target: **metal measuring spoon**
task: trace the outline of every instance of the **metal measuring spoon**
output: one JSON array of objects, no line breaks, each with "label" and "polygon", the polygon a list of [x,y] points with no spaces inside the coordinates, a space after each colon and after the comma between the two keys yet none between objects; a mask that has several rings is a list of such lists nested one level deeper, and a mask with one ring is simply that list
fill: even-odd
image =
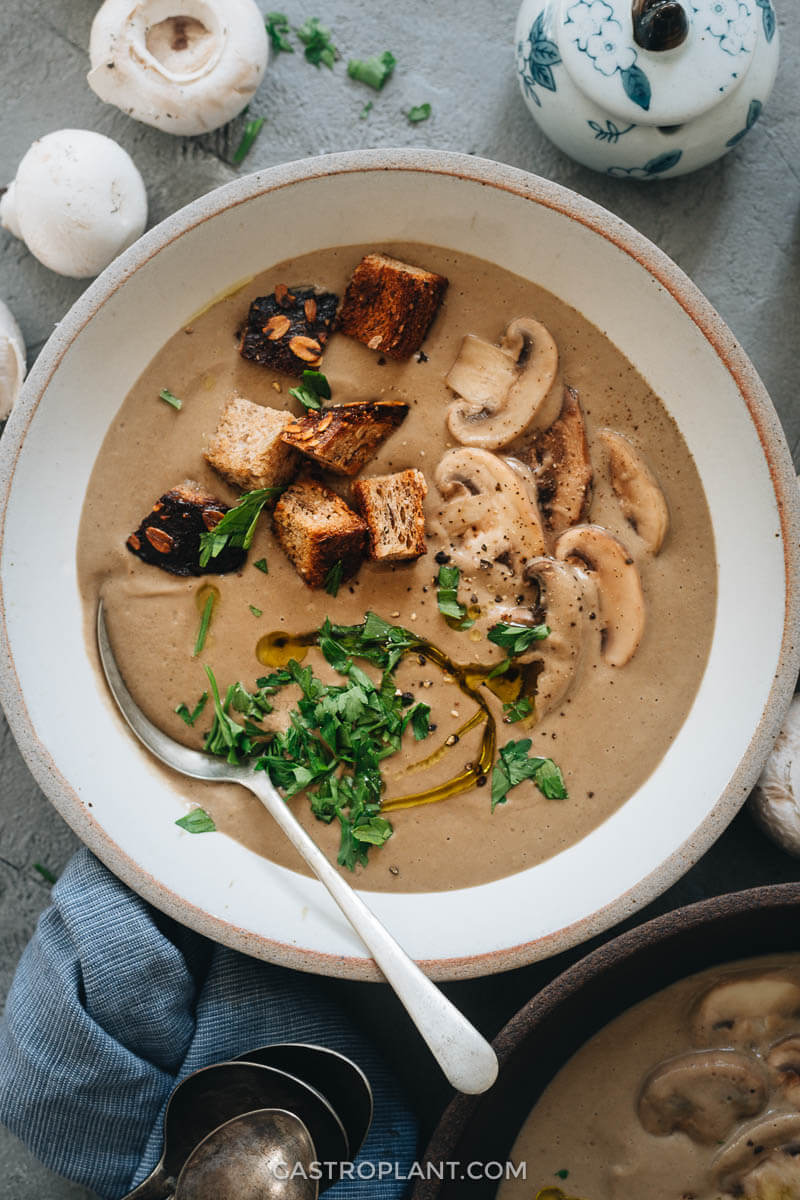
[{"label": "metal measuring spoon", "polygon": [[311,1164],[317,1162],[317,1153],[310,1135],[302,1121],[293,1113],[277,1109],[263,1109],[242,1114],[214,1129],[192,1152],[179,1175],[173,1200],[269,1200],[318,1200],[318,1183],[311,1177]]}]

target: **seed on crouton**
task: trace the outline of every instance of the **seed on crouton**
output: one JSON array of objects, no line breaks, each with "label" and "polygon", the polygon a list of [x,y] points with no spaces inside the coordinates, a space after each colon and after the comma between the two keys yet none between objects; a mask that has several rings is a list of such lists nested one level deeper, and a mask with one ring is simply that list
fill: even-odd
[{"label": "seed on crouton", "polygon": [[305,582],[314,589],[323,586],[329,571],[339,561],[342,565],[342,578],[346,579],[355,574],[364,558],[366,550],[367,528],[365,523],[335,492],[318,482],[307,480],[295,483],[284,492],[275,507],[273,517],[275,533],[280,544]]},{"label": "seed on crouton", "polygon": [[426,553],[424,506],[427,487],[424,475],[417,469],[408,469],[391,475],[375,476],[355,481],[352,486],[356,506],[368,525],[370,557],[378,561],[398,561],[414,559]]},{"label": "seed on crouton", "polygon": [[236,570],[242,565],[246,557],[246,550],[228,546],[205,567],[200,566],[200,535],[213,529],[230,509],[201,485],[191,480],[185,480],[160,497],[138,528],[127,538],[126,545],[130,551],[145,562],[159,567],[172,574],[182,576],[197,576],[208,573],[221,574]]},{"label": "seed on crouton", "polygon": [[368,254],[357,266],[348,285],[337,323],[339,330],[393,359],[406,359],[419,350],[441,302],[449,281],[444,277],[381,254]]},{"label": "seed on crouton", "polygon": [[282,434],[292,421],[291,413],[256,404],[243,397],[235,396],[225,406],[204,455],[207,462],[229,483],[246,491],[281,485],[287,482],[296,474],[299,458],[293,449],[282,440]]},{"label": "seed on crouton", "polygon": [[318,293],[312,288],[289,290],[286,285],[278,284],[273,294],[257,298],[251,304],[246,324],[241,336],[240,353],[245,358],[277,371],[294,376],[301,376],[304,370],[317,368],[331,329],[339,297],[332,293]]},{"label": "seed on crouton", "polygon": [[408,404],[390,399],[327,407],[319,411],[309,413],[288,425],[281,438],[285,443],[318,462],[333,473],[350,476],[355,476],[375,454],[380,444],[402,423],[408,412]]}]

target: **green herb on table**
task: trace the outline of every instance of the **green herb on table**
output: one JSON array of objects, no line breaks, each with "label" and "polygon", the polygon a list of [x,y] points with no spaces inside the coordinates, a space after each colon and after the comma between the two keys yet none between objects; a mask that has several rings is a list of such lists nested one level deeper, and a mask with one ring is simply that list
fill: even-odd
[{"label": "green herb on table", "polygon": [[366,120],[373,108],[373,101],[369,99],[364,105],[359,115],[359,120]]},{"label": "green herb on table", "polygon": [[393,72],[397,60],[391,52],[386,51],[379,55],[374,55],[365,60],[353,59],[349,60],[347,66],[347,73],[349,77],[363,83],[377,90],[381,90]]},{"label": "green herb on table", "polygon": [[33,867],[47,883],[54,885],[57,881],[57,876],[45,866],[37,861],[32,864]]},{"label": "green herb on table", "polygon": [[169,389],[163,388],[159,393],[159,398],[166,403],[178,411],[180,411],[182,407],[182,400],[174,395]]},{"label": "green herb on table", "polygon": [[266,120],[266,117],[257,117],[247,123],[244,130],[242,137],[233,155],[233,162],[240,165],[251,149]]},{"label": "green herb on table", "polygon": [[263,610],[251,604],[248,607],[252,615],[258,618],[263,615]]},{"label": "green herb on table", "polygon": [[288,39],[290,30],[288,18],[285,13],[277,12],[270,12],[266,14],[265,24],[272,48],[277,53],[285,52],[294,54],[294,48]]},{"label": "green herb on table", "polygon": [[175,824],[192,834],[198,834],[209,832],[216,831],[216,826],[213,820],[206,811],[199,807],[193,809],[183,817],[176,820]]},{"label": "green herb on table", "polygon": [[264,557],[254,562],[253,566],[264,574],[268,574],[268,566],[267,561]]},{"label": "green herb on table", "polygon": [[534,706],[532,701],[526,696],[521,696],[517,700],[503,704],[504,719],[506,723],[515,723],[523,720],[533,712]]},{"label": "green herb on table", "polygon": [[184,703],[179,704],[175,709],[176,714],[182,719],[187,726],[192,726],[203,711],[208,699],[208,692],[204,691],[193,710],[189,710],[188,706]]},{"label": "green herb on table", "polygon": [[309,370],[304,370],[300,386],[289,389],[289,395],[299,400],[306,410],[320,410],[322,406],[321,401],[331,399],[331,391],[329,383],[325,375],[319,371]]},{"label": "green herb on table", "polygon": [[317,67],[322,63],[331,70],[340,53],[333,44],[331,30],[320,24],[320,19],[315,17],[307,20],[296,31],[298,37],[305,47],[305,59]]},{"label": "green herb on table", "polygon": [[193,652],[193,657],[197,657],[202,652],[204,648],[213,612],[215,601],[215,594],[212,590],[207,596],[202,613],[201,620]]},{"label": "green herb on table", "polygon": [[284,489],[280,487],[267,487],[243,494],[237,504],[230,509],[213,529],[200,535],[200,548],[199,565],[204,568],[212,558],[220,554],[227,545],[248,550],[252,542],[257,522],[265,505],[272,499],[280,495]]},{"label": "green herb on table", "polygon": [[336,597],[342,581],[344,568],[341,560],[337,560],[329,569],[325,577],[324,583],[325,591],[333,597]]},{"label": "green herb on table", "polygon": [[499,759],[492,772],[491,791],[491,808],[493,812],[497,805],[506,802],[508,791],[527,779],[533,780],[544,796],[549,799],[566,799],[568,794],[560,768],[551,759],[529,755],[532,743],[530,738],[517,741],[511,741],[499,750]]},{"label": "green herb on table", "polygon": [[467,608],[457,598],[460,575],[459,568],[452,566],[442,565],[439,570],[437,582],[437,599],[439,611],[453,628],[460,630],[468,629],[476,622],[467,616]]},{"label": "green herb on table", "polygon": [[408,121],[413,124],[419,123],[427,120],[431,116],[432,110],[431,104],[426,102],[420,105],[413,106],[406,114]]}]

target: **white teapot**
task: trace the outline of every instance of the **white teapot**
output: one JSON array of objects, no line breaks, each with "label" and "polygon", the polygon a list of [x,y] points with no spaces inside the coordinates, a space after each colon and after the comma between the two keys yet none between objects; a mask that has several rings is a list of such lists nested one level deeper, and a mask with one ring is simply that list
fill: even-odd
[{"label": "white teapot", "polygon": [[771,0],[523,0],[516,26],[516,63],[521,86],[528,108],[545,134],[564,152],[590,168],[616,176],[639,179],[670,177],[693,171],[718,158],[738,143],[757,121],[772,88],[778,64],[778,27]]}]

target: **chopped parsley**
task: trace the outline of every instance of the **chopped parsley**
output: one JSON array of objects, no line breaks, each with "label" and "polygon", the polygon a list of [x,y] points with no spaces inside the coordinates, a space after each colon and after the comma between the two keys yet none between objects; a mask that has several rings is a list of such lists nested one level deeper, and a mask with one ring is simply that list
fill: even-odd
[{"label": "chopped parsley", "polygon": [[467,616],[467,609],[465,605],[458,601],[457,594],[460,576],[460,569],[453,566],[441,565],[439,570],[437,582],[437,598],[439,610],[451,626],[459,630],[465,630],[471,627],[476,622]]},{"label": "chopped parsley", "polygon": [[420,702],[415,705],[409,711],[404,719],[406,724],[410,723],[414,734],[415,740],[420,741],[429,735],[430,729],[430,706]]},{"label": "chopped parsley", "polygon": [[266,14],[265,24],[272,48],[276,53],[285,52],[294,54],[294,48],[289,41],[288,36],[290,31],[288,18],[285,13],[277,12],[270,12]]},{"label": "chopped parsley", "polygon": [[354,59],[349,60],[347,66],[347,73],[349,77],[363,83],[377,90],[381,90],[393,72],[397,60],[391,52],[387,50],[379,55],[374,55],[364,60]]},{"label": "chopped parsley", "polygon": [[300,386],[289,389],[289,395],[299,400],[306,410],[320,410],[322,406],[321,400],[331,398],[331,391],[329,383],[325,375],[318,371],[304,369]]},{"label": "chopped parsley", "polygon": [[551,632],[547,625],[528,626],[520,624],[498,623],[490,628],[487,634],[488,640],[505,649],[509,657],[514,657],[524,652],[537,641],[547,638]]},{"label": "chopped parsley", "polygon": [[567,1179],[569,1175],[569,1169],[561,1169],[554,1172],[555,1176],[563,1180]]},{"label": "chopped parsley", "polygon": [[204,691],[193,710],[189,710],[188,706],[184,703],[179,704],[174,710],[187,726],[192,726],[203,711],[208,699],[208,692]]},{"label": "chopped parsley", "polygon": [[210,591],[206,599],[203,610],[192,657],[196,657],[202,652],[204,648],[213,612],[216,597],[214,591]]},{"label": "chopped parsley", "polygon": [[262,558],[254,562],[253,566],[260,571],[266,575],[269,570],[266,558]]},{"label": "chopped parsley", "polygon": [[427,120],[431,116],[432,110],[431,104],[426,102],[420,105],[413,106],[406,114],[408,121],[413,124],[419,123]]},{"label": "chopped parsley", "polygon": [[213,529],[200,535],[200,547],[199,566],[204,567],[228,545],[248,550],[252,542],[257,522],[265,505],[273,498],[281,494],[283,487],[268,487],[248,492],[243,494],[237,504],[230,509]]},{"label": "chopped parsley", "polygon": [[180,411],[182,407],[183,401],[177,397],[167,388],[162,388],[159,393],[159,398],[163,401],[168,404],[176,410]]},{"label": "chopped parsley", "polygon": [[248,607],[252,615],[258,618],[263,615],[263,610],[251,604]]},{"label": "chopped parsley", "polygon": [[363,120],[367,119],[373,107],[373,101],[369,99],[364,105],[359,115],[359,119]]},{"label": "chopped parsley", "polygon": [[32,866],[48,884],[54,885],[57,881],[57,877],[49,868],[38,862],[34,862]]},{"label": "chopped parsley", "polygon": [[323,64],[331,70],[340,53],[333,44],[331,30],[320,24],[319,18],[314,17],[307,20],[296,31],[298,37],[305,47],[304,56],[309,62],[318,67]]},{"label": "chopped parsley", "polygon": [[216,831],[216,826],[213,820],[205,810],[199,807],[193,809],[183,817],[176,820],[175,824],[192,834],[198,834],[209,832]]},{"label": "chopped parsley", "polygon": [[248,121],[244,128],[244,132],[241,140],[233,153],[233,162],[238,163],[243,162],[253,147],[253,143],[261,132],[261,128],[267,118],[265,117],[254,117],[252,121]]},{"label": "chopped parsley", "polygon": [[515,741],[511,741],[499,750],[499,759],[492,772],[491,791],[491,808],[493,812],[497,805],[506,802],[508,791],[525,780],[532,779],[545,797],[549,799],[565,799],[568,795],[560,768],[551,759],[528,755],[532,745],[531,738]]},{"label": "chopped parsley", "polygon": [[336,597],[342,581],[344,568],[341,560],[337,560],[329,569],[325,577],[324,583],[325,591],[333,597]]},{"label": "chopped parsley", "polygon": [[515,723],[524,719],[532,713],[534,708],[533,702],[528,697],[523,695],[513,702],[503,703],[504,720],[508,723]]}]

